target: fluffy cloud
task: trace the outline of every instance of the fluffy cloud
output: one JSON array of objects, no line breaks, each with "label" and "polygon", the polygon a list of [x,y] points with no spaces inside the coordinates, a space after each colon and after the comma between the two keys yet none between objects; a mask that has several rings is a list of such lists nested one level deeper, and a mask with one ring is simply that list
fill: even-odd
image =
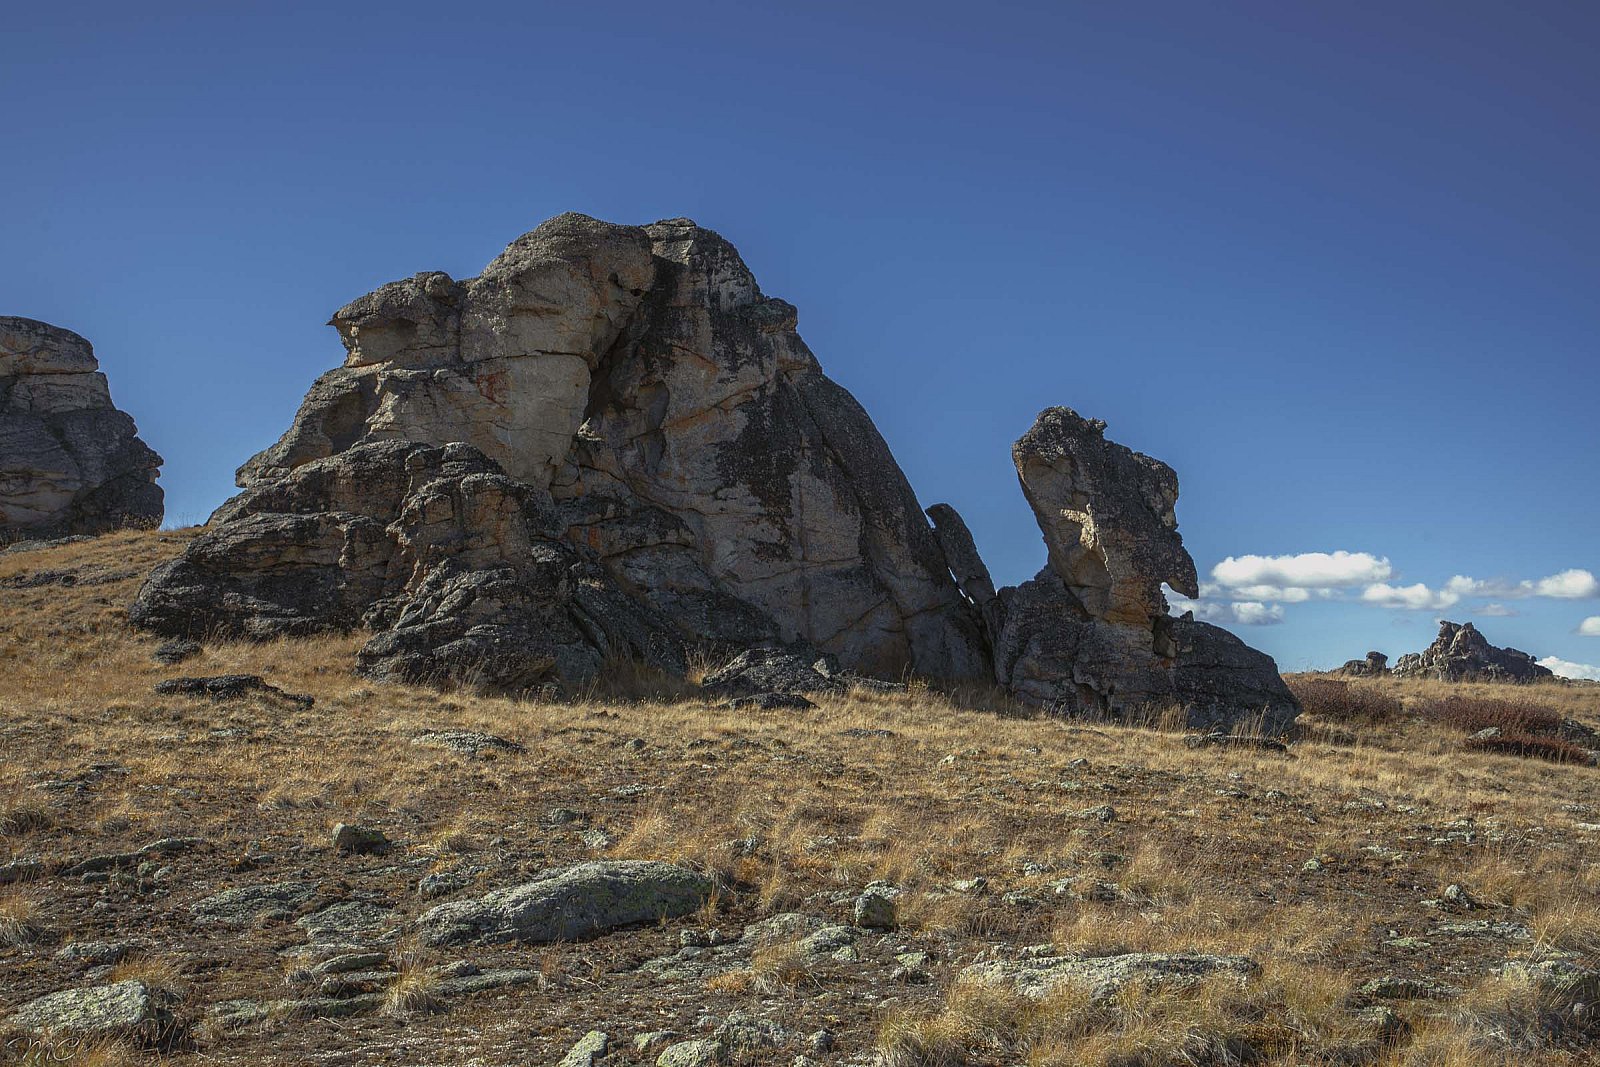
[{"label": "fluffy cloud", "polygon": [[1592,616],[1584,619],[1579,625],[1577,629],[1578,634],[1586,636],[1593,636],[1600,637],[1600,616]]},{"label": "fluffy cloud", "polygon": [[1395,586],[1380,582],[1369,585],[1361,592],[1361,601],[1383,607],[1410,610],[1445,610],[1459,602],[1461,596],[1450,590],[1432,590],[1422,583],[1406,586]]},{"label": "fluffy cloud", "polygon": [[1600,596],[1600,582],[1590,571],[1582,569],[1570,569],[1541,579],[1516,582],[1504,579],[1479,579],[1458,575],[1451,578],[1444,589],[1459,596],[1509,598],[1543,597],[1562,599],[1579,599]]},{"label": "fluffy cloud", "polygon": [[1521,614],[1516,610],[1500,603],[1489,603],[1475,609],[1473,613],[1480,616],[1495,617],[1516,617]]},{"label": "fluffy cloud", "polygon": [[1163,585],[1163,590],[1169,603],[1169,613],[1179,615],[1191,610],[1197,619],[1221,625],[1244,625],[1248,626],[1273,625],[1283,622],[1286,616],[1281,605],[1250,601],[1226,603],[1219,603],[1187,598]]},{"label": "fluffy cloud", "polygon": [[1539,664],[1548,668],[1560,677],[1600,681],[1600,667],[1577,663],[1560,659],[1552,655],[1539,660]]},{"label": "fluffy cloud", "polygon": [[1212,577],[1218,584],[1233,590],[1270,587],[1279,590],[1287,589],[1314,590],[1355,587],[1384,581],[1392,575],[1392,566],[1387,558],[1379,558],[1364,552],[1353,553],[1341,550],[1331,553],[1316,552],[1282,556],[1246,555],[1226,558],[1212,568]]}]

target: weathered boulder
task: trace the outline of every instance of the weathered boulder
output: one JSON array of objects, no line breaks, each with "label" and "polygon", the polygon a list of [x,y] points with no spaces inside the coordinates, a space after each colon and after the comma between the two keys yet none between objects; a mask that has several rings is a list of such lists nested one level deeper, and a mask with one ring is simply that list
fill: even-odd
[{"label": "weathered boulder", "polygon": [[1351,660],[1329,673],[1352,677],[1380,677],[1387,676],[1389,671],[1387,654],[1377,651],[1369,651],[1365,658]]},{"label": "weathered boulder", "polygon": [[106,985],[62,991],[41,997],[22,1005],[7,1018],[7,1024],[18,1030],[67,1036],[92,1041],[131,1039],[140,1043],[155,1044],[170,1036],[176,1020],[171,1009],[178,998],[137,979]]},{"label": "weathered boulder", "polygon": [[545,943],[583,938],[617,927],[688,915],[704,905],[714,891],[711,879],[682,867],[654,861],[597,861],[552,871],[524,884],[492,892],[480,898],[440,904],[416,919],[416,934],[424,943],[437,946],[473,942],[496,943],[515,941]]},{"label": "weathered boulder", "polygon": [[1143,707],[1184,706],[1192,726],[1210,728],[1259,717],[1266,732],[1283,732],[1298,713],[1298,704],[1278,675],[1272,660],[1220,629],[1186,616],[1171,618],[1161,587],[1164,582],[1186,596],[1198,596],[1197,571],[1178,534],[1175,514],[1177,475],[1165,464],[1105,439],[1105,424],[1064,408],[1049,408],[1014,446],[1013,457],[1022,487],[1043,532],[1048,552],[1047,566],[1032,580],[1000,593],[1002,622],[994,646],[996,679],[1021,699],[1066,714],[1121,713]]},{"label": "weathered boulder", "polygon": [[101,533],[127,525],[157,525],[163,517],[163,494],[156,481],[162,459],[137,437],[133,419],[113,406],[106,380],[87,340],[73,332],[26,318],[0,317],[0,541]]},{"label": "weathered boulder", "polygon": [[1424,651],[1401,656],[1393,668],[1394,676],[1430,678],[1448,681],[1467,681],[1471,680],[1524,682],[1553,677],[1553,671],[1539,664],[1531,655],[1512,648],[1499,648],[1491,645],[1471,622],[1459,624],[1442,619],[1436,640]]},{"label": "weathered boulder", "polygon": [[[346,364],[317,381],[285,437],[240,469],[240,485],[256,488],[363,443],[399,439],[428,444],[469,443],[512,479],[553,502],[557,538],[583,550],[623,589],[694,638],[739,647],[771,641],[809,643],[853,670],[896,677],[909,668],[927,675],[980,678],[988,667],[976,618],[958,592],[910,486],[866,414],[848,393],[827,378],[797,333],[794,307],[763,295],[732,245],[682,218],[634,228],[567,213],[518,239],[477,278],[459,282],[436,272],[386,286],[340,310],[333,319],[348,352]],[[271,530],[240,531],[250,543],[270,539]]]}]

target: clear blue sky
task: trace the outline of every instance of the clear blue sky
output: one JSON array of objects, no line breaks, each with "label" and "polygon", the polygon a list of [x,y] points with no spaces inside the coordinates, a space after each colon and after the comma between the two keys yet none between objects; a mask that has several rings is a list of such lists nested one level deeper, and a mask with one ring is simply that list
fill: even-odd
[{"label": "clear blue sky", "polygon": [[280,434],[313,376],[342,358],[329,313],[378,284],[428,268],[470,277],[520,232],[565,209],[630,223],[686,214],[735,241],[767,291],[799,305],[802,331],[826,368],[870,409],[925,503],[948,500],[965,513],[997,578],[1014,583],[1039,568],[1044,550],[1011,470],[1007,448],[1044,405],[1065,404],[1110,421],[1112,437],[1171,462],[1183,479],[1179,521],[1203,575],[1227,557],[1367,552],[1374,560],[1235,562],[1201,607],[1212,615],[1276,624],[1233,627],[1291,669],[1425,646],[1437,617],[1476,618],[1491,639],[1579,664],[1600,664],[1600,600],[1572,569],[1600,574],[1600,213],[1600,7],[1592,3],[806,4],[781,15],[760,4],[129,4],[60,2],[8,8],[0,96],[6,160],[0,209],[0,310],[69,326],[93,340],[118,399],[161,453],[171,521],[197,522],[230,493],[233,467]]}]

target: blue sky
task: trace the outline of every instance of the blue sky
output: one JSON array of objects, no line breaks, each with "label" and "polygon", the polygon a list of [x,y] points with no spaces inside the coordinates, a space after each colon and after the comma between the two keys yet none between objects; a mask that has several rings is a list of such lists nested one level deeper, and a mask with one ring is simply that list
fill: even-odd
[{"label": "blue sky", "polygon": [[685,214],[733,239],[767,290],[800,306],[802,332],[827,369],[871,410],[925,503],[949,500],[965,514],[997,578],[1014,583],[1042,565],[1043,543],[1017,488],[1007,449],[1043,405],[1064,404],[1109,421],[1111,437],[1171,462],[1182,477],[1181,527],[1209,588],[1201,607],[1294,669],[1427,645],[1439,616],[1474,619],[1492,640],[1578,664],[1600,665],[1600,585],[1569,572],[1599,574],[1600,156],[1600,7],[1589,3],[1083,4],[636,4],[110,4],[66,2],[8,10],[0,108],[8,159],[0,208],[0,310],[69,326],[94,341],[117,398],[164,457],[170,520],[197,522],[231,492],[234,466],[279,435],[312,378],[343,355],[327,316],[382,282],[430,268],[470,277],[514,237],[563,209],[631,223]]}]

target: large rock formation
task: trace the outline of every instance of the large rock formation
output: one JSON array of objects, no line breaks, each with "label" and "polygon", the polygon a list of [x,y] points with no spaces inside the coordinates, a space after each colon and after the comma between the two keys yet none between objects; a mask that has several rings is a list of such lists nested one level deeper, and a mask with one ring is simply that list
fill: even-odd
[{"label": "large rock formation", "polygon": [[1278,726],[1296,710],[1268,659],[1212,626],[1168,617],[1160,583],[1195,593],[1195,569],[1175,531],[1176,476],[1164,465],[1103,440],[1103,427],[1063,409],[1048,410],[1014,450],[1024,489],[1046,535],[1050,565],[1021,589],[997,591],[963,520],[945,504],[924,513],[887,446],[855,399],[825,376],[797,332],[794,307],[763,295],[731,244],[683,219],[632,228],[565,214],[524,235],[474,280],[429,273],[383,287],[334,315],[348,358],[314,385],[284,438],[240,468],[242,494],[224,506],[182,556],[152,573],[131,613],[137,623],[166,634],[267,636],[366,626],[376,633],[360,654],[361,670],[383,678],[469,682],[510,691],[592,678],[609,657],[629,657],[682,673],[686,644],[748,651],[727,696],[795,667],[798,691],[836,691],[849,674],[999,681],[1024,699],[1065,711],[1110,711],[1145,703],[1184,703],[1208,723],[1262,713]]},{"label": "large rock formation", "polygon": [[105,375],[100,372],[90,343],[75,333],[31,319],[0,316],[0,540],[99,533],[130,524],[159,524],[163,514],[163,494],[156,481],[162,459],[136,436],[134,420],[113,406]]},{"label": "large rock formation", "polygon": [[1365,658],[1351,660],[1329,673],[1352,677],[1386,677],[1389,673],[1387,654],[1374,650],[1368,652]]},{"label": "large rock formation", "polygon": [[[436,272],[391,284],[341,309],[333,319],[348,352],[345,365],[319,378],[283,439],[240,469],[245,495],[221,510],[180,564],[153,576],[134,617],[164,633],[204,624],[227,631],[273,632],[361,622],[416,628],[424,605],[455,606],[435,587],[467,579],[437,577],[446,549],[399,569],[366,558],[378,540],[399,549],[409,534],[383,532],[421,486],[388,478],[380,505],[357,507],[338,494],[360,490],[356,447],[394,441],[471,446],[480,474],[492,471],[549,518],[529,526],[590,565],[655,624],[663,619],[682,637],[726,646],[803,642],[855,672],[984,678],[989,663],[977,613],[960,594],[911,488],[868,416],[848,393],[825,376],[797,332],[794,307],[763,295],[731,244],[683,219],[632,228],[568,214],[516,240],[479,278],[458,282]],[[310,465],[317,483],[348,487],[322,496],[286,489]],[[295,606],[306,566],[317,567],[316,607]],[[537,582],[514,598],[541,600],[547,591]],[[414,610],[390,610],[399,587]]]},{"label": "large rock formation", "polygon": [[1192,726],[1225,726],[1256,715],[1266,732],[1283,732],[1298,713],[1298,704],[1280,678],[1273,661],[1218,628],[1186,616],[1171,618],[1161,587],[1164,582],[1185,596],[1198,596],[1196,569],[1176,529],[1177,476],[1167,465],[1104,439],[1105,422],[1086,419],[1067,408],[1050,408],[1012,448],[1020,483],[1044,534],[1048,563],[1033,580],[1002,592],[1001,622],[994,648],[995,677],[1021,699],[1070,714],[1123,713],[1142,707],[1183,706]]},{"label": "large rock formation", "polygon": [[1541,665],[1530,655],[1515,649],[1493,647],[1470,622],[1461,625],[1442,619],[1437,639],[1424,651],[1401,656],[1393,668],[1394,676],[1430,678],[1449,681],[1531,681],[1555,676],[1551,670]]}]

